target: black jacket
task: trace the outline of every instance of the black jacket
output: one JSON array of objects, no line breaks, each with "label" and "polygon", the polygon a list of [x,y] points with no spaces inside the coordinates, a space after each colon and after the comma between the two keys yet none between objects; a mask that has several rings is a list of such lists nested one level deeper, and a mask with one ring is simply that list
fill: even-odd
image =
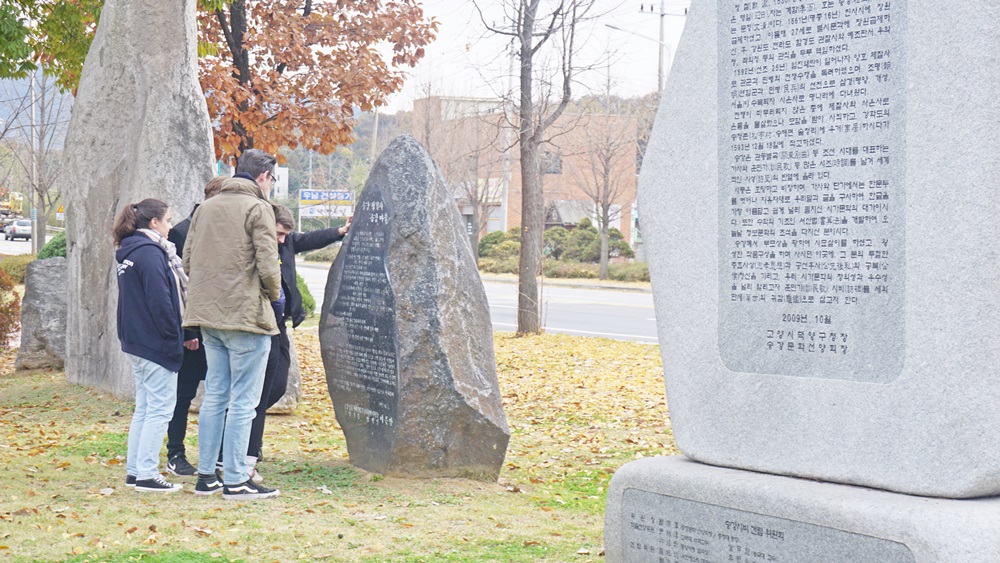
[{"label": "black jacket", "polygon": [[[183,258],[183,251],[192,218],[199,205],[200,204],[196,204],[193,209],[190,216],[172,227],[168,234],[168,240],[175,244],[178,257]],[[184,331],[184,340],[188,341],[196,338],[200,338],[200,330],[195,328],[186,328]]]},{"label": "black jacket", "polygon": [[152,361],[175,373],[180,369],[183,357],[183,332],[181,328],[180,300],[175,279],[167,258],[166,251],[141,232],[122,239],[120,248],[116,251],[118,288],[117,328],[122,350],[127,353]]},{"label": "black jacket", "polygon": [[322,248],[342,239],[343,235],[339,235],[339,227],[335,227],[302,233],[292,231],[285,237],[285,242],[279,245],[279,255],[281,262],[281,273],[282,283],[286,297],[285,312],[285,318],[290,317],[295,328],[305,320],[305,313],[302,303],[302,297],[296,282],[295,254]]}]

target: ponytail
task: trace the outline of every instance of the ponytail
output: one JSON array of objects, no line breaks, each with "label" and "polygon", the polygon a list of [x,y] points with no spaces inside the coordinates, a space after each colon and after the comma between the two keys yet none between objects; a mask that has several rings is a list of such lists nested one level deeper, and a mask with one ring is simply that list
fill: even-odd
[{"label": "ponytail", "polygon": [[139,202],[125,205],[116,218],[112,231],[115,247],[119,247],[123,239],[131,235],[137,230],[143,228],[149,228],[152,219],[163,219],[168,209],[168,204],[158,199],[148,198]]}]

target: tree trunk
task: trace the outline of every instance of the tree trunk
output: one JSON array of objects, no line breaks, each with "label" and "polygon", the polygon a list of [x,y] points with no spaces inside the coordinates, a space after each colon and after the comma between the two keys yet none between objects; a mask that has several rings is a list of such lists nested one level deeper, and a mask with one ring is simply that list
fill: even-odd
[{"label": "tree trunk", "polygon": [[600,231],[600,254],[599,279],[606,280],[609,274],[609,237],[608,218],[606,213]]},{"label": "tree trunk", "polygon": [[534,111],[532,92],[532,71],[534,19],[537,3],[531,3],[524,12],[520,41],[520,113],[519,149],[520,153],[522,194],[521,243],[518,276],[518,300],[517,335],[536,334],[541,332],[539,308],[537,275],[539,270],[542,246],[543,200],[539,178],[538,155],[538,140],[535,134]]},{"label": "tree trunk", "polygon": [[537,162],[537,143],[529,140],[521,143],[522,209],[521,243],[519,269],[518,314],[518,326],[517,333],[521,335],[541,332],[538,297],[538,284],[537,277],[540,265],[542,245],[543,205]]},{"label": "tree trunk", "polygon": [[478,207],[478,203],[473,206],[472,227],[469,237],[473,255],[478,266],[479,255],[478,246],[479,238],[482,227],[482,214]]}]

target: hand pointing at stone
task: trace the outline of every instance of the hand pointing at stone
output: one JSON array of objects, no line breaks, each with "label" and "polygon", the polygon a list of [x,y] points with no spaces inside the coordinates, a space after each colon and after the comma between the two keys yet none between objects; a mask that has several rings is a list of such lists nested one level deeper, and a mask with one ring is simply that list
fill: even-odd
[{"label": "hand pointing at stone", "polygon": [[338,229],[338,235],[345,236],[349,232],[353,218],[353,216],[349,216],[347,219],[346,224]]}]

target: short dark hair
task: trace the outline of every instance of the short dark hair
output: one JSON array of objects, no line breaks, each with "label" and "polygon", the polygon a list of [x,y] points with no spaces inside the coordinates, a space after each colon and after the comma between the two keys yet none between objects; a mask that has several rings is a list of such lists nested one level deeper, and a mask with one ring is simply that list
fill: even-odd
[{"label": "short dark hair", "polygon": [[293,230],[295,226],[294,217],[290,209],[283,205],[275,205],[275,217],[276,223]]},{"label": "short dark hair", "polygon": [[276,162],[275,157],[259,149],[248,149],[238,158],[236,169],[236,173],[243,174],[255,179],[262,173],[267,172],[273,176]]}]

